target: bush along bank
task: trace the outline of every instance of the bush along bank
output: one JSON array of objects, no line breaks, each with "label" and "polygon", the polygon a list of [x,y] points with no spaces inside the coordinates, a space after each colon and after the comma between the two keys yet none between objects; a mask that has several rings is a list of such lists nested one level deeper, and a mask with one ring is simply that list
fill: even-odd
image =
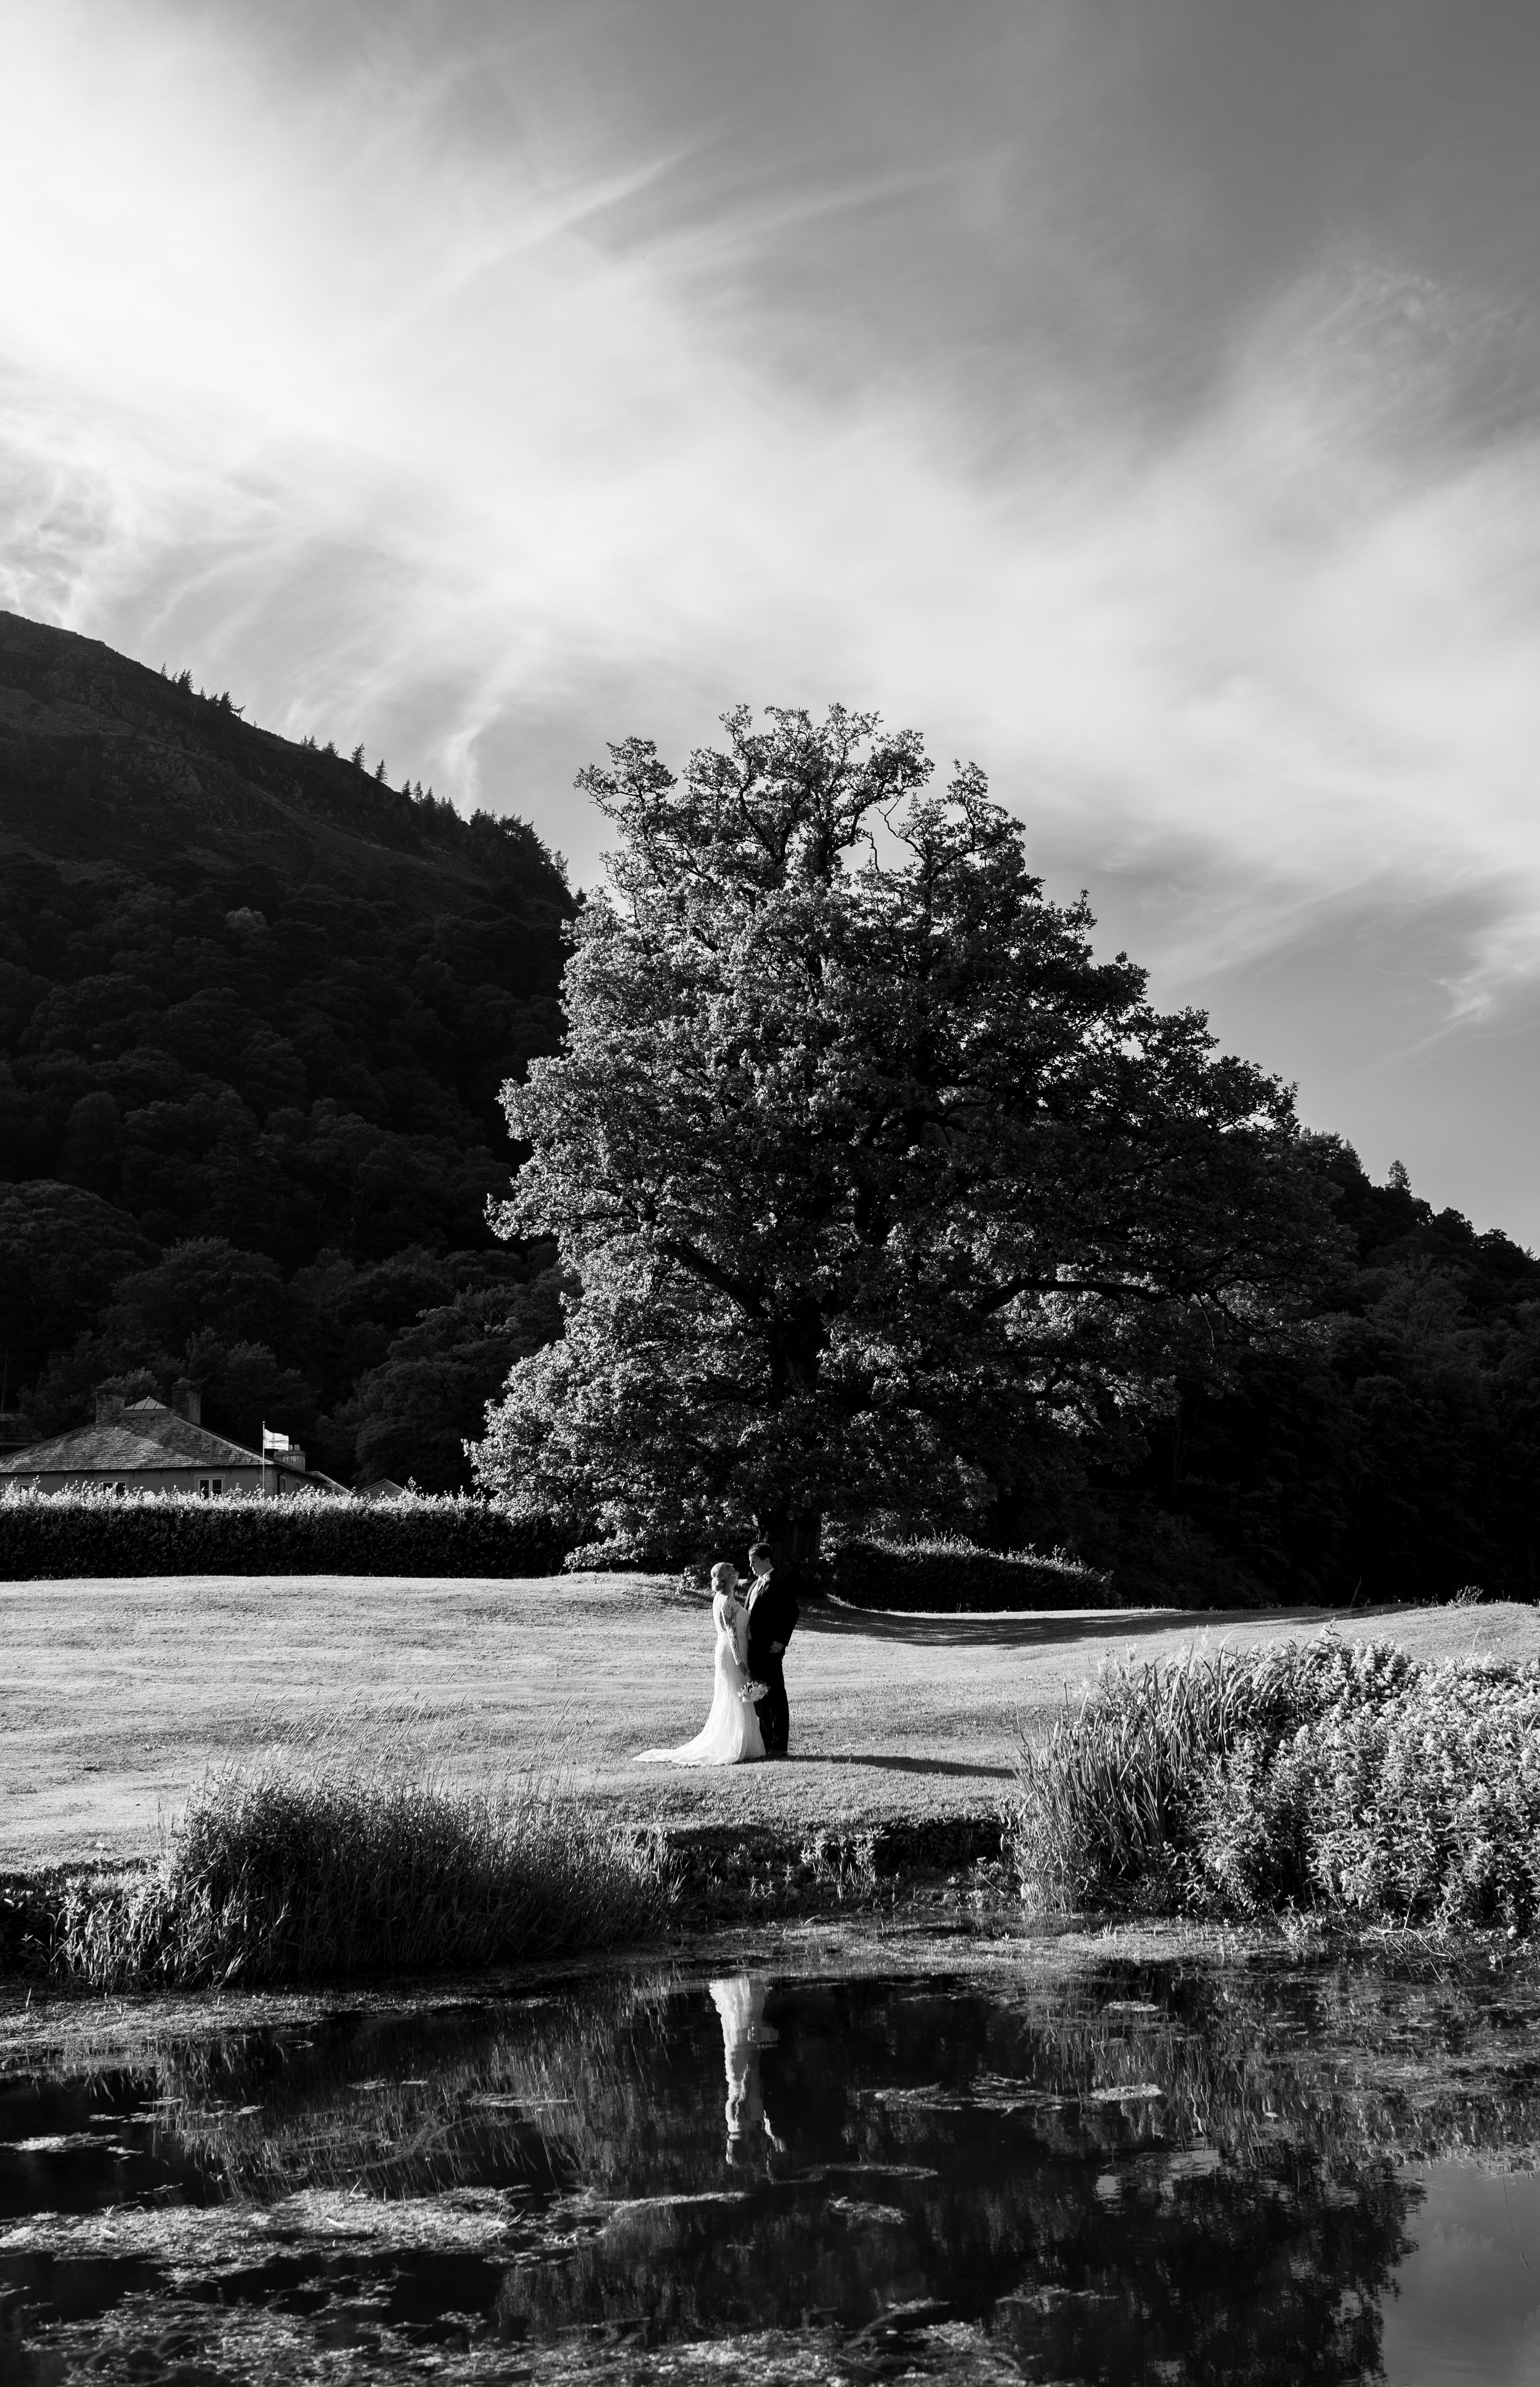
[{"label": "bush along bank", "polygon": [[1352,1925],[1500,1930],[1527,1938],[1540,1916],[1540,1668],[1471,1661],[1421,1665],[1385,1642],[1345,1645],[1330,1634],[1266,1652],[1106,1670],[1039,1752],[1024,1747],[1005,1843],[1024,1902],[1039,1911],[1178,1913],[1249,1919],[1293,1911]]},{"label": "bush along bank", "polygon": [[904,1912],[923,1928],[938,1908],[950,1913],[946,1927],[998,1928],[1018,1913],[1002,1850],[999,1810],[852,1827],[595,1822],[572,1799],[539,1790],[497,1798],[376,1779],[348,1768],[312,1780],[273,1763],[251,1775],[230,1771],[213,1777],[152,1863],[0,1876],[0,1983],[42,1983],[64,1992],[261,1988],[456,1972],[607,1950],[751,1924]]},{"label": "bush along bank", "polygon": [[57,1875],[9,1886],[0,1901],[0,1971],[95,1991],[295,1985],[347,1977],[423,1974],[613,1947],[656,1934],[671,1913],[675,1882],[660,1842],[593,1822],[575,1800],[538,1782],[499,1791],[456,1792],[430,1780],[373,1774],[351,1764],[299,1774],[276,1762],[248,1774],[233,1769],[213,1775],[173,1829],[157,1863],[132,1874]]},{"label": "bush along bank", "polygon": [[900,1610],[988,1611],[1103,1607],[1113,1605],[1111,1576],[1067,1557],[1023,1551],[1002,1552],[981,1547],[962,1538],[936,1537],[907,1540],[855,1539],[835,1548],[826,1570],[828,1585],[836,1597],[860,1608]]},{"label": "bush along bank", "polygon": [[509,1577],[554,1573],[561,1566],[566,1540],[552,1529],[512,1518],[498,1505],[460,1496],[410,1496],[370,1503],[309,1492],[268,1500],[239,1497],[212,1500],[183,1493],[115,1493],[93,1487],[51,1495],[26,1490],[0,1494],[0,1580],[196,1574],[334,1574]]}]

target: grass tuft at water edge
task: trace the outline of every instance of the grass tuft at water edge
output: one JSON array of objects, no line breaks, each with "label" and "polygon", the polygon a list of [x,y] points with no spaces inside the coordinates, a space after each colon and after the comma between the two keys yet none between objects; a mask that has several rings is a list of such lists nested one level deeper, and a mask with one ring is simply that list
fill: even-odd
[{"label": "grass tuft at water edge", "polygon": [[274,1755],[248,1771],[232,1767],[210,1774],[146,1872],[116,1878],[76,1876],[60,1884],[46,1957],[49,1975],[94,1989],[290,1985],[331,1977],[457,1970],[640,1940],[662,1926],[672,1900],[672,1878],[661,1846],[592,1815],[556,1777],[536,1776],[471,1790],[340,1757],[307,1770]]}]

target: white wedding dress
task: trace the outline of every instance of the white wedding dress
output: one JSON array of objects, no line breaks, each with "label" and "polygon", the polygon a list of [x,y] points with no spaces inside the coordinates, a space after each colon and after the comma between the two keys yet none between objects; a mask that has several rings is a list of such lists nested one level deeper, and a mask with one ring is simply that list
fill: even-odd
[{"label": "white wedding dress", "polygon": [[679,1747],[649,1749],[637,1753],[639,1761],[665,1762],[682,1765],[724,1765],[764,1759],[765,1753],[758,1718],[747,1694],[747,1612],[729,1595],[719,1593],[712,1600],[715,1631],[713,1699],[706,1724],[694,1738]]}]

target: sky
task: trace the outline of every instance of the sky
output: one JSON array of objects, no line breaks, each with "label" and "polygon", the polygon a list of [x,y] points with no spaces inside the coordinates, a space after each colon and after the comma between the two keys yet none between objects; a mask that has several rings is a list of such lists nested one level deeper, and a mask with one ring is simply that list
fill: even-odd
[{"label": "sky", "polygon": [[355,746],[463,805],[522,813],[591,885],[603,837],[574,775],[631,733],[679,764],[733,703],[851,704],[922,732],[941,770],[969,758],[1022,819],[1051,894],[1091,893],[1100,946],[1142,961],[1158,1004],[1205,1005],[1222,1042],[1297,1083],[1301,1116],[1347,1137],[1377,1177],[1400,1157],[1419,1193],[1540,1247],[1540,12],[1532,0],[614,0],[0,1],[7,119],[0,158],[0,602],[232,692],[267,726]]}]

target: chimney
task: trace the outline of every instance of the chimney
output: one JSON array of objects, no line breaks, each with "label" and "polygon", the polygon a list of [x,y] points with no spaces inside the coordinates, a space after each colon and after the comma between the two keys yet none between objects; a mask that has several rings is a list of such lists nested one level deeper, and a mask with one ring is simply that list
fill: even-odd
[{"label": "chimney", "polygon": [[177,1380],[172,1397],[172,1406],[177,1414],[195,1426],[201,1424],[201,1393],[186,1377]]},{"label": "chimney", "polygon": [[125,1408],[124,1396],[120,1392],[98,1391],[95,1396],[95,1421],[97,1424],[110,1423],[120,1419]]}]

